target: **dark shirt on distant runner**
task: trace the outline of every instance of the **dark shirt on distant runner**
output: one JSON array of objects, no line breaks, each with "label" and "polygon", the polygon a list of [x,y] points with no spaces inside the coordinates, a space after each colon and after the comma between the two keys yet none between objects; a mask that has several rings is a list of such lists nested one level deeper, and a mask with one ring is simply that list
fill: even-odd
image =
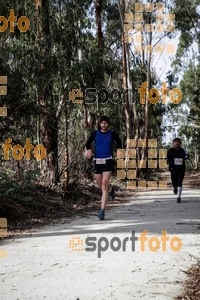
[{"label": "dark shirt on distant runner", "polygon": [[167,159],[169,166],[169,170],[183,170],[185,169],[185,165],[186,153],[184,149],[182,148],[177,149],[173,148],[172,148],[168,151],[167,155]]}]

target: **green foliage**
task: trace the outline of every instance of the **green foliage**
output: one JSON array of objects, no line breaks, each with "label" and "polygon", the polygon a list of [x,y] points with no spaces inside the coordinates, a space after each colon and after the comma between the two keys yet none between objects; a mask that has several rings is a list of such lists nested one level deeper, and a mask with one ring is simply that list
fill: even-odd
[{"label": "green foliage", "polygon": [[16,200],[20,202],[30,202],[32,198],[32,196],[27,196],[26,193],[29,192],[34,191],[37,187],[36,183],[38,179],[40,173],[38,169],[37,169],[33,171],[26,171],[21,174],[20,179],[20,180],[14,178],[15,173],[13,170],[9,169],[3,169],[0,173],[0,200],[2,199],[6,199],[6,200],[11,202]]},{"label": "green foliage", "polygon": [[[199,30],[200,26],[200,22],[199,13],[197,12],[197,8],[199,4],[198,0],[191,1],[181,0],[178,0],[174,1],[174,12],[176,16],[176,28],[179,30],[181,34],[179,42],[178,49],[176,54],[176,58],[173,64],[179,69],[186,66],[188,51],[195,42],[197,45],[198,51],[199,52],[195,54],[195,56],[199,57],[200,36],[200,32]],[[179,65],[180,68],[178,68]]]},{"label": "green foliage", "polygon": [[[48,9],[36,11],[34,0],[1,1],[1,15],[9,16],[9,10],[13,8],[17,16],[25,15],[29,18],[31,25],[29,30],[23,35],[17,28],[14,33],[5,32],[0,35],[1,42],[0,47],[1,52],[0,75],[8,75],[8,94],[0,99],[2,105],[8,106],[8,116],[0,120],[1,142],[12,135],[13,141],[21,141],[30,136],[35,141],[48,139],[55,142],[53,153],[59,149],[61,155],[57,157],[59,172],[65,167],[64,154],[67,145],[69,154],[69,169],[73,178],[78,178],[84,174],[85,163],[83,153],[86,139],[96,125],[98,119],[101,114],[107,114],[112,120],[112,128],[119,132],[122,139],[126,140],[125,107],[122,103],[116,105],[109,101],[105,104],[97,103],[90,105],[82,105],[69,103],[65,106],[69,91],[73,88],[80,88],[84,91],[88,88],[102,89],[106,88],[110,91],[114,88],[122,89],[123,70],[122,65],[122,25],[117,1],[102,1],[103,6],[102,13],[103,48],[99,51],[97,39],[97,28],[95,10],[95,1],[90,0],[84,1],[47,1]],[[183,60],[184,56],[194,41],[199,41],[199,17],[196,11],[198,1],[175,0],[174,11],[176,15],[176,27],[180,30],[181,34],[175,65],[179,68],[184,67],[186,71],[188,66]],[[1,197],[20,197],[20,190],[33,189],[39,176],[39,170],[23,172],[16,180],[12,179],[16,171],[9,174],[9,168],[0,174]],[[140,104],[137,90],[146,79],[147,71],[147,61],[142,62],[140,56],[133,51],[130,46],[130,78],[133,85],[133,99],[136,104],[139,126],[139,132],[142,137],[144,126],[144,107]],[[190,112],[187,116],[187,122],[192,122],[197,125],[199,118],[198,102],[199,96],[199,81],[196,85],[192,84],[199,76],[199,69],[196,70],[197,77],[193,76],[192,66],[185,75],[181,86],[184,96],[183,103],[190,103]],[[166,106],[160,103],[155,105],[149,105],[149,137],[161,139],[163,132],[161,127],[163,115],[166,111]],[[193,142],[197,140],[196,129],[192,131],[184,127],[187,136],[193,136]],[[172,72],[168,78],[171,87],[177,80]],[[155,85],[158,80],[156,74],[152,74],[151,86]],[[54,129],[58,136],[50,135]],[[68,140],[65,140],[65,130],[68,135]],[[133,120],[133,115],[131,110],[131,120]],[[68,118],[67,122],[65,118],[65,112]],[[26,197],[24,201],[28,201]]]}]

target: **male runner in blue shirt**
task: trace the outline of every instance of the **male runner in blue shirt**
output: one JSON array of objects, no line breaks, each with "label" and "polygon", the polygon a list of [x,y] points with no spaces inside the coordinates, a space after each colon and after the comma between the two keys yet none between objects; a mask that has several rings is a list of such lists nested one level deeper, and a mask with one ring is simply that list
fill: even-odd
[{"label": "male runner in blue shirt", "polygon": [[99,130],[94,131],[89,138],[86,144],[86,150],[85,154],[86,158],[90,159],[93,155],[92,151],[90,147],[93,141],[95,146],[94,156],[95,172],[95,176],[97,183],[99,187],[102,191],[101,205],[101,209],[98,214],[99,220],[104,220],[105,216],[105,210],[108,199],[109,183],[110,178],[113,170],[113,164],[114,162],[112,156],[112,151],[113,141],[116,141],[117,145],[117,148],[122,148],[121,140],[116,132],[109,130],[110,122],[109,118],[106,116],[101,116],[99,124]]}]

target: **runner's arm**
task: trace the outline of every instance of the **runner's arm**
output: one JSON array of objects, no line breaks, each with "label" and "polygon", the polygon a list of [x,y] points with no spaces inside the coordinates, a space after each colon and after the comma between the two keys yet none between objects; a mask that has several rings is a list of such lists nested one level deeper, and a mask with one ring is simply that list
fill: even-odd
[{"label": "runner's arm", "polygon": [[94,131],[90,136],[87,141],[86,144],[86,148],[87,150],[91,149],[91,145],[94,140],[96,135],[96,131]]},{"label": "runner's arm", "polygon": [[167,163],[169,166],[169,167],[170,172],[173,168],[173,161],[172,152],[172,148],[168,150],[167,155]]},{"label": "runner's arm", "polygon": [[169,164],[170,154],[170,150],[168,150],[167,155],[167,164]]}]

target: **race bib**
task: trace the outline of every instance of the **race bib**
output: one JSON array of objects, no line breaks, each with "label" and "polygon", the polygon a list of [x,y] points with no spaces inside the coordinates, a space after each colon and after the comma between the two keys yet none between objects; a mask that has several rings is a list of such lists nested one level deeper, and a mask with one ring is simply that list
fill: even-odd
[{"label": "race bib", "polygon": [[106,164],[106,159],[96,159],[96,164]]},{"label": "race bib", "polygon": [[183,165],[183,158],[174,158],[174,165]]}]

